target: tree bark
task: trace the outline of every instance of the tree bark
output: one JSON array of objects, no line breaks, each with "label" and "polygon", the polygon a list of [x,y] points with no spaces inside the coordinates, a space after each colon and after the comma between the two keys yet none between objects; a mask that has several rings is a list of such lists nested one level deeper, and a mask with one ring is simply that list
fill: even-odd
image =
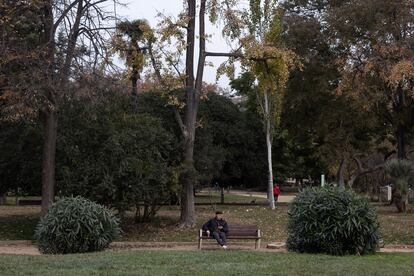
[{"label": "tree bark", "polygon": [[195,209],[193,189],[194,190],[195,172],[193,156],[194,152],[195,130],[197,111],[197,104],[198,100],[195,94],[194,63],[195,31],[196,4],[196,0],[188,0],[188,10],[187,37],[186,60],[186,78],[185,82],[186,86],[186,107],[185,118],[184,145],[184,170],[182,179],[183,183],[182,193],[180,223],[180,227],[193,227],[195,224]]},{"label": "tree bark", "polygon": [[6,203],[6,193],[1,193],[0,196],[0,205],[5,205]]},{"label": "tree bark", "polygon": [[385,159],[383,163],[376,165],[372,167],[364,168],[361,160],[356,157],[353,157],[353,159],[356,163],[358,168],[356,173],[350,177],[347,183],[348,187],[351,189],[352,189],[354,182],[360,177],[367,174],[375,172],[384,168],[386,163],[387,157],[385,157]]},{"label": "tree bark", "polygon": [[398,159],[407,159],[407,132],[404,125],[400,123],[398,126],[397,133],[397,151]]},{"label": "tree bark", "polygon": [[132,96],[137,96],[138,92],[137,84],[138,80],[138,70],[134,69],[131,76],[131,92]]},{"label": "tree bark", "polygon": [[268,194],[269,206],[273,211],[275,208],[275,203],[273,191],[273,178],[272,157],[272,142],[271,131],[270,112],[268,94],[266,91],[264,94],[264,106],[265,112],[264,117],[265,115],[266,131],[266,144],[267,148],[268,170]]},{"label": "tree bark", "polygon": [[339,187],[345,189],[345,184],[344,173],[346,166],[346,160],[347,159],[343,158],[340,164],[337,174],[337,182]]},{"label": "tree bark", "polygon": [[[397,137],[397,155],[398,159],[407,159],[407,131],[406,127],[402,121],[401,122],[401,118],[398,119],[400,120],[398,123],[396,135]],[[399,84],[397,88],[397,92],[396,111],[398,115],[403,114],[404,110],[406,107],[406,100],[402,86],[402,84]]]},{"label": "tree bark", "polygon": [[[41,215],[43,216],[48,212],[50,204],[54,198],[55,176],[56,129],[57,125],[56,111],[46,107],[43,113],[43,138],[42,161],[42,194]],[[54,36],[53,1],[49,0],[44,2],[43,12],[44,10],[43,18],[44,30],[42,40],[45,51],[45,71],[45,80],[46,84],[44,88],[48,99],[51,105],[55,104],[53,87],[54,73]]]},{"label": "tree bark", "polygon": [[54,199],[56,182],[55,177],[55,171],[56,149],[58,121],[57,117],[58,95],[57,91],[66,91],[69,80],[70,69],[75,53],[76,47],[82,16],[84,13],[84,0],[77,1],[77,9],[74,23],[68,37],[68,45],[66,51],[65,60],[62,68],[58,75],[58,85],[54,85],[54,54],[55,50],[54,37],[56,29],[53,22],[53,1],[45,1],[45,30],[44,41],[47,51],[47,58],[48,64],[45,79],[52,79],[48,86],[47,96],[50,106],[46,107],[44,112],[43,149],[42,172],[42,202],[41,215],[44,216],[48,211],[50,206]]},{"label": "tree bark", "polygon": [[56,111],[50,111],[45,113],[44,124],[43,150],[42,171],[42,194],[41,215],[44,216],[48,211],[50,206],[54,199],[55,185],[55,162],[56,150],[57,128],[57,120]]}]

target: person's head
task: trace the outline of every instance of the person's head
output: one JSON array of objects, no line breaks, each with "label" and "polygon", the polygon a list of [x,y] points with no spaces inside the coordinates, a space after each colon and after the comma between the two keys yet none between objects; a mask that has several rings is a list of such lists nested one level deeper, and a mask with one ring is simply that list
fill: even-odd
[{"label": "person's head", "polygon": [[221,211],[216,211],[215,213],[215,217],[218,219],[222,219],[223,217],[223,212]]}]

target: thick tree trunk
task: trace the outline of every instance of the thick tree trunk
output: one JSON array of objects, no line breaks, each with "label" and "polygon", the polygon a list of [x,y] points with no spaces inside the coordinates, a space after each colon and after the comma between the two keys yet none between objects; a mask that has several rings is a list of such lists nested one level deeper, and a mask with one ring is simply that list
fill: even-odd
[{"label": "thick tree trunk", "polygon": [[398,159],[407,159],[407,132],[404,125],[403,124],[399,124],[398,126],[397,133],[397,151]]},{"label": "thick tree trunk", "polygon": [[[405,125],[403,121],[399,121],[398,124],[396,133],[397,139],[397,155],[398,159],[407,159],[407,130]],[[407,106],[405,95],[403,89],[402,84],[400,83],[397,88],[397,93],[396,110],[397,116],[401,116],[403,114],[404,110]],[[398,119],[401,120],[401,118]]]},{"label": "thick tree trunk", "polygon": [[195,129],[197,113],[197,106],[198,100],[195,87],[194,70],[195,25],[196,9],[196,0],[188,0],[188,14],[187,37],[186,60],[186,105],[185,124],[184,137],[185,141],[184,148],[184,171],[182,177],[182,185],[180,225],[182,227],[193,227],[195,224],[195,208],[193,191],[195,178],[194,159],[193,160],[194,151]]},{"label": "thick tree trunk", "polygon": [[42,196],[41,215],[44,216],[48,212],[50,204],[54,201],[55,185],[55,164],[56,150],[57,128],[57,115],[55,111],[50,111],[45,114],[44,123],[43,159],[42,162]]},{"label": "thick tree trunk", "polygon": [[[43,138],[42,161],[42,194],[41,215],[43,216],[48,212],[50,204],[52,203],[54,198],[55,176],[55,157],[56,149],[57,115],[55,110],[51,110],[50,107],[45,107],[43,122]],[[44,26],[44,30],[42,40],[45,50],[44,54],[45,68],[45,87],[46,95],[51,105],[55,104],[54,81],[54,53],[55,51],[54,36],[53,0],[44,1],[44,14],[43,18]]]},{"label": "thick tree trunk", "polygon": [[264,106],[265,112],[264,117],[265,115],[266,129],[266,144],[267,148],[268,170],[268,195],[269,205],[272,210],[276,209],[275,208],[275,203],[273,191],[273,178],[272,157],[272,144],[271,129],[270,114],[269,101],[267,91],[264,95]]},{"label": "thick tree trunk", "polygon": [[194,159],[193,161],[194,149],[195,123],[191,123],[192,119],[190,119],[186,125],[187,129],[187,135],[185,143],[184,170],[182,180],[183,187],[182,192],[181,206],[180,227],[193,227],[195,224],[195,199],[193,189],[194,191],[195,176]]},{"label": "thick tree trunk", "polygon": [[45,79],[52,79],[49,84],[47,96],[51,107],[45,107],[43,147],[42,174],[42,201],[41,216],[45,215],[54,199],[55,189],[55,167],[56,153],[57,131],[57,122],[58,92],[64,92],[67,88],[69,80],[71,65],[75,55],[76,45],[81,24],[81,20],[84,13],[84,1],[80,0],[77,4],[76,16],[68,37],[68,43],[64,62],[61,70],[58,75],[58,85],[54,84],[55,79],[54,56],[55,48],[54,41],[55,31],[53,17],[53,1],[48,0],[45,9],[45,42],[46,44],[48,65]]},{"label": "thick tree trunk", "polygon": [[397,189],[396,189],[393,194],[392,199],[393,204],[394,203],[399,213],[404,212],[405,212],[406,207],[405,205],[405,201],[403,196],[399,190]]}]

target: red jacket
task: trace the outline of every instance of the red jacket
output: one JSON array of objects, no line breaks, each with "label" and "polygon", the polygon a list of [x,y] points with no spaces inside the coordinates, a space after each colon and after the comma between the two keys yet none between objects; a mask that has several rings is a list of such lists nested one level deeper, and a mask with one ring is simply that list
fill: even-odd
[{"label": "red jacket", "polygon": [[274,186],[273,189],[273,193],[275,196],[279,196],[280,194],[280,190],[279,186]]}]

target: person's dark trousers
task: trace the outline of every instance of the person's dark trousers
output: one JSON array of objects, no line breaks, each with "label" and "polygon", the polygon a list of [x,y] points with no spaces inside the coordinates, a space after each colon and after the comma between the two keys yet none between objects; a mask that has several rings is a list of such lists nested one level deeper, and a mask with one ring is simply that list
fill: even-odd
[{"label": "person's dark trousers", "polygon": [[214,231],[212,234],[212,235],[217,241],[221,246],[226,245],[226,234],[224,232],[220,232]]}]

